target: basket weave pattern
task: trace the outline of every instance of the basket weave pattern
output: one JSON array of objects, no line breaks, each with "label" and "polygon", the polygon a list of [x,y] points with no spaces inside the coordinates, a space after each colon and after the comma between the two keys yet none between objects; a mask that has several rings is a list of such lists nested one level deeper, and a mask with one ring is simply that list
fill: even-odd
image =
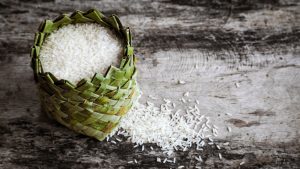
[{"label": "basket weave pattern", "polygon": [[[39,30],[36,34],[34,44],[31,53],[31,66],[33,69],[35,79],[38,83],[40,93],[42,108],[49,116],[54,118],[58,122],[71,129],[82,134],[93,137],[99,140],[103,140],[118,124],[123,116],[127,113],[137,99],[138,93],[138,89],[136,81],[136,75],[135,58],[133,52],[133,48],[131,44],[131,34],[129,28],[124,28],[117,16],[113,15],[109,17],[105,17],[102,13],[94,9],[85,12],[77,11],[69,16],[63,14],[53,21],[47,19],[40,25]],[[108,70],[104,75],[97,73],[90,79],[83,79],[75,85],[64,79],[58,79],[50,72],[44,72],[39,57],[40,49],[46,37],[52,32],[67,24],[74,24],[77,23],[97,23],[115,31],[117,35],[124,41],[124,54],[119,67],[110,66]]]}]

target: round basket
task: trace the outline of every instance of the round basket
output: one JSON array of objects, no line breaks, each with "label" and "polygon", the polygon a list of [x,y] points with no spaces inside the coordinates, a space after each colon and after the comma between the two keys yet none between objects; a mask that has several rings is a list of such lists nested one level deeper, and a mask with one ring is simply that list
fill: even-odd
[{"label": "round basket", "polygon": [[[40,26],[35,36],[34,45],[31,52],[31,66],[34,72],[35,79],[38,84],[40,93],[42,109],[51,117],[65,126],[79,133],[102,140],[118,125],[121,119],[130,109],[138,96],[138,89],[136,79],[136,74],[135,59],[131,42],[131,36],[130,29],[123,27],[118,17],[114,15],[107,17],[97,10],[92,9],[86,12],[77,11],[70,15],[62,15],[53,21],[49,20],[45,20]],[[110,66],[105,74],[95,72],[95,75],[89,79],[83,79],[76,84],[72,84],[66,79],[58,79],[50,72],[44,72],[39,56],[41,48],[45,39],[54,31],[66,25],[76,23],[96,23],[101,25],[114,31],[124,44],[124,54],[118,67]]]}]

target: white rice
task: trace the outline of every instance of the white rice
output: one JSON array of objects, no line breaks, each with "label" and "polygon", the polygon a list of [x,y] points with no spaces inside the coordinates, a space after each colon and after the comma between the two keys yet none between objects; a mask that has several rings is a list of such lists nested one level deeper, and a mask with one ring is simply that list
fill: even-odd
[{"label": "white rice", "polygon": [[[213,145],[214,143],[212,138],[213,131],[217,133],[217,126],[211,124],[208,117],[201,113],[198,107],[192,103],[182,103],[184,107],[188,107],[185,110],[177,109],[173,106],[174,101],[167,99],[163,99],[163,104],[156,106],[155,104],[148,101],[146,105],[137,102],[134,107],[127,114],[120,123],[119,127],[123,129],[122,135],[126,136],[130,136],[130,141],[138,145],[142,145],[145,143],[154,143],[161,148],[166,155],[169,156],[175,151],[186,151],[194,145],[200,150],[205,145],[208,139],[208,145]],[[214,130],[208,130],[210,126],[214,126]]]},{"label": "white rice", "polygon": [[122,46],[120,41],[113,32],[97,24],[83,24],[67,25],[50,34],[46,39],[40,51],[40,58],[44,71],[53,73],[58,79],[65,79],[75,84],[84,78],[91,78],[96,73],[105,73],[107,69],[110,65],[117,65],[123,53]]}]

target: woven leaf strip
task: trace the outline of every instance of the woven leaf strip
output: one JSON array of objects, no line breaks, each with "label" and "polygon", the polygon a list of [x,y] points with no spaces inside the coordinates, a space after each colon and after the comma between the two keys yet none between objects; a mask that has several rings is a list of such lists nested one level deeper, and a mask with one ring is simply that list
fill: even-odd
[{"label": "woven leaf strip", "polygon": [[[35,35],[34,44],[31,51],[31,66],[33,70],[35,79],[38,83],[43,110],[49,115],[63,125],[79,133],[102,140],[117,126],[122,118],[130,109],[133,104],[136,100],[138,95],[138,89],[136,81],[136,74],[135,59],[132,44],[131,45],[132,38],[129,28],[124,28],[116,14],[106,18],[99,10],[91,9],[86,12],[76,11],[70,15],[63,14],[54,20],[46,20],[40,24],[38,31]],[[108,70],[104,75],[97,73],[90,79],[83,79],[76,84],[73,84],[66,79],[58,79],[50,72],[44,72],[39,57],[41,48],[46,38],[54,31],[68,24],[76,24],[78,23],[96,23],[114,31],[123,41],[124,45],[124,55],[120,63],[119,67],[110,66]]]}]

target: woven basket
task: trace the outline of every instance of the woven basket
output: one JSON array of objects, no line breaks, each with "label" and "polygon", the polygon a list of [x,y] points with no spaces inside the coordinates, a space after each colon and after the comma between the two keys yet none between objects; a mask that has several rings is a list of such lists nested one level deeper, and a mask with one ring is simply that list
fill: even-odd
[{"label": "woven basket", "polygon": [[[138,94],[138,89],[136,81],[136,75],[135,58],[133,52],[133,48],[131,44],[131,34],[129,28],[124,28],[121,23],[118,17],[114,15],[107,17],[97,10],[93,9],[86,12],[77,11],[69,16],[63,14],[53,21],[49,20],[45,20],[40,26],[36,34],[31,53],[31,66],[34,72],[35,79],[38,84],[40,93],[42,109],[51,117],[65,126],[79,133],[102,140],[117,126],[121,119],[130,109],[137,98]],[[105,74],[97,73],[90,79],[83,79],[75,85],[64,79],[58,79],[50,72],[44,72],[39,56],[41,48],[45,39],[54,31],[66,25],[77,23],[96,23],[114,31],[123,41],[124,45],[124,55],[120,62],[119,67],[110,66]]]}]

